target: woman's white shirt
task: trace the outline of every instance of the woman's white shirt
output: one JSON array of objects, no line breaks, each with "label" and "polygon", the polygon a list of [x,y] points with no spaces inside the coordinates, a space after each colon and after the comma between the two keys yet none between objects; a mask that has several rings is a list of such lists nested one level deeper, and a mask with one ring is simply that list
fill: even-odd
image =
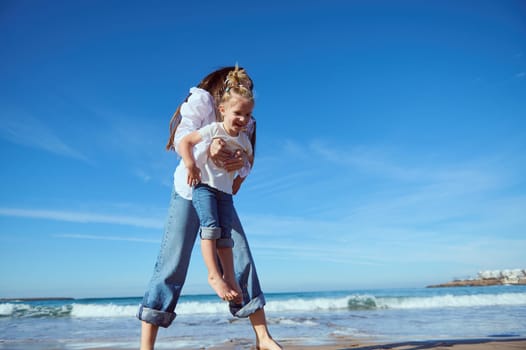
[{"label": "woman's white shirt", "polygon": [[[187,101],[182,104],[180,111],[182,118],[174,136],[174,141],[175,149],[178,151],[179,142],[188,134],[199,129],[204,126],[216,121],[215,106],[213,98],[206,90],[194,87],[192,87]],[[187,183],[187,170],[182,159],[181,159],[174,173],[174,187],[178,194],[189,201],[192,197],[192,189]],[[194,156],[196,160],[196,164],[203,164],[206,160],[209,143],[201,142],[194,147]]]}]

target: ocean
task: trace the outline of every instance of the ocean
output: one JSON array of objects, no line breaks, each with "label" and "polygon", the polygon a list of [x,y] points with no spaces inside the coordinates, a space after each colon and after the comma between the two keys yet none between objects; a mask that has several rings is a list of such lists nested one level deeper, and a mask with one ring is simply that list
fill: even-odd
[{"label": "ocean", "polygon": [[[436,339],[499,338],[526,338],[526,286],[493,286],[485,287],[357,290],[326,292],[266,293],[267,304],[265,308],[271,333],[277,340],[293,340],[299,344],[314,345],[331,343],[334,339],[343,337],[363,341],[410,341]],[[139,348],[140,322],[134,317],[141,298],[131,298],[107,298],[62,300],[0,301],[0,349],[19,350],[40,349],[70,349],[121,348],[126,349]],[[157,349],[203,348],[228,342],[237,344],[235,349],[249,349],[253,342],[254,336],[248,319],[234,319],[228,312],[227,305],[213,295],[186,295],[181,298],[176,310],[178,315],[171,327],[159,331]]]}]

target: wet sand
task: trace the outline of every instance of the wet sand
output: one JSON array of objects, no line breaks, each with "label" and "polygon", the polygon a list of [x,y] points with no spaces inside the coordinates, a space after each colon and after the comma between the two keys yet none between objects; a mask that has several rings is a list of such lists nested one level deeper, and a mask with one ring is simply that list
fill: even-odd
[{"label": "wet sand", "polygon": [[[526,338],[491,338],[469,339],[449,339],[406,341],[379,341],[342,337],[338,337],[329,342],[321,343],[316,339],[291,339],[279,340],[284,350],[526,350]],[[139,344],[138,340],[119,344],[83,343],[67,344],[63,342],[34,342],[17,344],[0,342],[0,350],[69,350],[73,349],[84,350],[139,350]],[[237,338],[224,343],[212,346],[184,346],[175,339],[169,341],[165,340],[158,343],[155,350],[257,350],[253,339],[243,339]]]},{"label": "wet sand", "polygon": [[[337,344],[316,346],[309,346],[289,344],[283,343],[284,349],[291,350],[298,350],[302,349],[309,350],[379,350],[383,349],[402,350],[486,350],[526,350],[526,338],[520,339],[468,339],[446,340],[413,341],[376,343],[345,341]],[[219,350],[235,349],[235,347],[225,347],[216,349]]]},{"label": "wet sand", "polygon": [[[443,340],[408,341],[398,342],[387,342],[377,343],[358,340],[344,339],[332,344],[318,345],[307,345],[291,340],[285,340],[280,342],[285,350],[380,350],[384,349],[397,350],[526,350],[526,338],[512,338],[510,339],[465,339]],[[234,340],[231,342],[217,346],[194,348],[182,348],[174,346],[173,350],[256,350],[255,346],[248,341]],[[98,348],[92,350],[124,350],[121,348]],[[162,349],[173,349],[163,344]]]}]

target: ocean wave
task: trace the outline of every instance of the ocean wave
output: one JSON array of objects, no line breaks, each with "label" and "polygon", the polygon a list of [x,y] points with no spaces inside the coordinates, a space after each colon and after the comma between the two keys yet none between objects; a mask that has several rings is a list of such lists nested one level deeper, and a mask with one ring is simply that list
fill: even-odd
[{"label": "ocean wave", "polygon": [[[450,294],[435,296],[412,296],[390,297],[361,294],[333,297],[304,298],[292,297],[274,300],[270,299],[265,307],[268,311],[276,313],[297,312],[305,313],[353,310],[351,311],[383,309],[419,309],[465,307],[506,306],[513,306],[526,305],[526,293],[502,293],[500,294],[455,295]],[[38,305],[14,302],[16,303],[0,303],[0,317],[29,317],[33,318],[44,317],[103,318],[134,317],[138,307],[136,304],[114,304],[110,302],[98,303],[83,303],[79,302],[57,305]],[[176,309],[177,314],[228,314],[228,308],[226,303],[219,301],[184,301],[179,303]]]},{"label": "ocean wave", "polygon": [[468,295],[452,295],[450,294],[439,296],[419,297],[379,298],[376,303],[377,307],[381,308],[402,309],[436,308],[455,307],[472,307],[495,306],[503,306],[526,305],[526,293],[504,293],[500,294],[490,294]]},{"label": "ocean wave", "polygon": [[271,323],[277,324],[291,326],[305,326],[312,327],[317,326],[320,324],[309,319],[294,319],[284,318],[280,318],[276,320]]},{"label": "ocean wave", "polygon": [[314,298],[298,298],[279,300],[273,301],[269,301],[265,307],[266,310],[275,312],[298,311],[326,311],[344,309],[348,308],[349,296],[344,297],[330,298],[326,297]]},{"label": "ocean wave", "polygon": [[7,303],[3,303],[5,304],[0,304],[0,316],[8,316],[12,315],[15,309],[16,305],[17,304]]},{"label": "ocean wave", "polygon": [[502,294],[460,295],[451,295],[416,297],[411,296],[395,297],[378,297],[371,295],[351,295],[343,297],[335,298],[293,299],[268,302],[266,309],[276,312],[297,311],[321,311],[346,310],[403,309],[439,308],[460,307],[506,306],[521,305],[526,305],[526,293],[504,293]]},{"label": "ocean wave", "polygon": [[59,317],[68,316],[71,310],[71,305],[51,306],[47,306],[39,305],[33,306],[28,304],[6,303],[2,303],[0,306],[0,317],[31,317],[35,318],[42,317]]}]

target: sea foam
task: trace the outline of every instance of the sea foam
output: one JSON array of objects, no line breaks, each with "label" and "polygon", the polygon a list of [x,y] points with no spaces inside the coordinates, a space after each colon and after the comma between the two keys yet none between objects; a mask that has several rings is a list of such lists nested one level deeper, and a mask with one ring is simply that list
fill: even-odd
[{"label": "sea foam", "polygon": [[8,316],[12,315],[16,307],[16,304],[8,303],[2,303],[4,304],[0,304],[0,316]]},{"label": "sea foam", "polygon": [[78,304],[76,303],[72,305],[71,316],[79,318],[92,317],[126,317],[133,316],[137,310],[137,306],[126,305],[104,304],[100,305],[90,304]]},{"label": "sea foam", "polygon": [[396,309],[438,308],[451,307],[470,307],[493,306],[503,306],[526,305],[526,293],[505,293],[501,294],[490,294],[468,295],[451,295],[451,294],[439,296],[423,297],[386,298],[379,298],[376,303],[378,307],[383,308],[381,307]]}]

